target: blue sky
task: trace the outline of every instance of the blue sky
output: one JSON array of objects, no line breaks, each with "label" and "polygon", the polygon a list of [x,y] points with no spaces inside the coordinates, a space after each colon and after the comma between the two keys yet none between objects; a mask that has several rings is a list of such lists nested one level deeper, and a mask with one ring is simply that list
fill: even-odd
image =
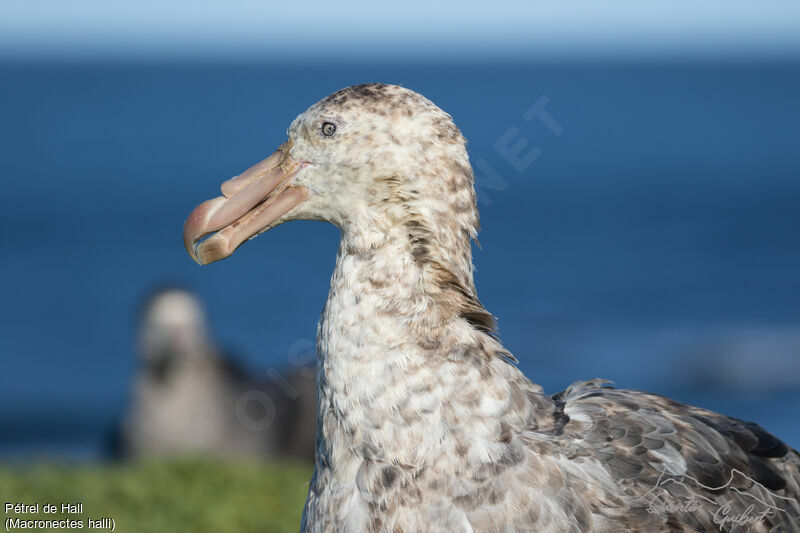
[{"label": "blue sky", "polygon": [[281,58],[340,56],[412,57],[483,56],[639,55],[718,56],[800,56],[800,2],[793,0],[742,1],[738,0],[676,0],[665,2],[652,0],[558,1],[545,2],[501,0],[481,3],[409,0],[394,4],[361,0],[268,3],[254,0],[141,0],[124,2],[104,0],[5,0],[0,3],[0,57],[19,56],[70,57],[74,56],[213,57],[247,56]]}]

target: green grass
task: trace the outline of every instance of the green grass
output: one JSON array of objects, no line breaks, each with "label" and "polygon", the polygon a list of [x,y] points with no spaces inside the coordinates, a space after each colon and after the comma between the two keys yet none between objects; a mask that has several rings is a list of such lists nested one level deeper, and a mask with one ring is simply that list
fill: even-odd
[{"label": "green grass", "polygon": [[[114,517],[118,532],[151,533],[298,532],[312,467],[301,464],[266,464],[251,462],[218,462],[200,459],[120,465],[35,465],[19,467],[0,466],[0,503],[3,507],[3,523],[9,516],[32,519],[71,518],[82,520],[86,530],[88,518]],[[47,503],[79,503],[83,503],[83,515],[43,514],[41,507]],[[31,504],[40,503],[39,514],[18,515],[5,513],[5,502]]]}]

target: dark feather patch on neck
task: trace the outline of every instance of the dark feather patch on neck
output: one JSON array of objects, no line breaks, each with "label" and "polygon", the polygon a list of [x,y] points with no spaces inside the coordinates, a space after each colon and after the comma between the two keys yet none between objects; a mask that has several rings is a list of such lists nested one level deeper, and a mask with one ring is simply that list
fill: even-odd
[{"label": "dark feather patch on neck", "polygon": [[496,339],[498,337],[495,317],[485,309],[476,296],[464,286],[452,272],[438,263],[434,263],[434,268],[437,283],[448,301],[455,309],[458,317],[467,321],[474,329],[487,334]]},{"label": "dark feather patch on neck", "polygon": [[[456,316],[467,321],[476,330],[489,335],[494,339],[498,338],[497,327],[495,317],[485,309],[472,290],[457,275],[438,260],[436,251],[437,245],[436,238],[421,216],[415,213],[409,213],[409,218],[405,223],[412,258],[420,267],[432,273],[433,282],[438,290],[439,297],[437,303],[453,310]],[[467,240],[470,236],[464,235]]]}]

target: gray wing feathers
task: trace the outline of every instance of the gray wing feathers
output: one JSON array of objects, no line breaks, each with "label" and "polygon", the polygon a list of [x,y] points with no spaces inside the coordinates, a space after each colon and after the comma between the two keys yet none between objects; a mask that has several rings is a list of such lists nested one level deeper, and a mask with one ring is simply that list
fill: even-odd
[{"label": "gray wing feathers", "polygon": [[758,425],[682,404],[664,397],[638,391],[616,390],[600,379],[575,384],[553,398],[570,420],[563,428],[563,435],[570,444],[564,448],[569,459],[576,462],[597,460],[627,495],[632,516],[659,519],[666,531],[800,531],[800,508],[798,504],[800,473],[800,459],[797,453]]}]

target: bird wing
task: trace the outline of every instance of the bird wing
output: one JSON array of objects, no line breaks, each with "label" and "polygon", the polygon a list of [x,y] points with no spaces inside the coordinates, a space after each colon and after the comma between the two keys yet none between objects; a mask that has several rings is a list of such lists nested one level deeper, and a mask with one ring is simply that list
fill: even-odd
[{"label": "bird wing", "polygon": [[558,409],[570,418],[560,429],[561,453],[572,462],[600,464],[605,472],[623,490],[628,507],[629,528],[658,519],[667,530],[708,531],[800,531],[800,455],[758,425],[683,404],[665,397],[634,390],[617,390],[601,379],[577,383],[553,397]]}]

